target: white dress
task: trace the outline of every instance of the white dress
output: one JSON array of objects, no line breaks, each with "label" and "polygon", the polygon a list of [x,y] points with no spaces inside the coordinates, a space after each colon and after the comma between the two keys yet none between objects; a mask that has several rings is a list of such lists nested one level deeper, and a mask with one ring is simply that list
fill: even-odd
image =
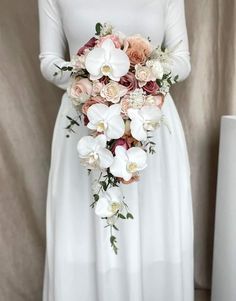
[{"label": "white dress", "polygon": [[[193,221],[190,182],[190,171],[185,139],[180,119],[171,96],[167,96],[162,110],[169,123],[172,133],[164,126],[156,131],[157,153],[149,156],[147,168],[143,171],[141,179],[138,183],[122,186],[130,210],[134,216],[134,220],[120,221],[118,226],[120,231],[116,233],[119,248],[117,256],[111,249],[109,239],[110,234],[108,228],[104,228],[105,222],[96,216],[90,206],[92,199],[91,180],[85,168],[81,166],[76,149],[77,142],[81,136],[86,134],[86,128],[81,127],[78,135],[72,135],[68,139],[64,128],[68,124],[65,115],[72,113],[73,109],[65,91],[56,121],[53,137],[47,200],[47,246],[45,268],[43,301],[194,301],[193,260]],[[164,42],[165,46],[172,47],[182,41],[175,53],[173,72],[179,74],[180,80],[184,80],[190,72],[189,54],[183,0],[39,0],[40,36],[40,51],[41,71],[44,77],[62,89],[66,89],[70,75],[52,77],[57,68],[53,64],[65,65],[64,55],[67,43],[72,56],[95,32],[94,25],[98,22],[110,22],[119,30],[128,35],[139,33],[146,37],[150,37],[153,44],[158,45]]]}]

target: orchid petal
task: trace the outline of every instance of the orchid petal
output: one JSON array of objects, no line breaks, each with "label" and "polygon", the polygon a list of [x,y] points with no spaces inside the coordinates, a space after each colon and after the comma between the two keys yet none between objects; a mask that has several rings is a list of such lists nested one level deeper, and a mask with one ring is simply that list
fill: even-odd
[{"label": "orchid petal", "polygon": [[112,154],[108,149],[102,148],[97,152],[99,156],[99,164],[100,168],[107,168],[111,166],[113,162],[113,158],[114,158]]},{"label": "orchid petal", "polygon": [[120,77],[128,73],[130,65],[130,62],[128,57],[126,53],[123,51],[119,49],[114,49],[111,54],[111,57],[109,61],[112,67],[113,73],[112,71],[113,76],[118,77]]},{"label": "orchid petal", "polygon": [[147,138],[147,130],[146,132],[143,126],[143,121],[139,119],[132,119],[130,123],[130,127],[132,136],[137,140],[140,141],[145,141]]},{"label": "orchid petal", "polygon": [[120,115],[116,115],[109,119],[108,127],[105,132],[106,136],[111,139],[117,139],[123,136],[123,135],[125,131],[125,125],[123,119]]},{"label": "orchid petal", "polygon": [[79,141],[77,145],[77,150],[80,156],[83,157],[85,156],[93,150],[94,138],[90,136],[85,136],[83,137],[79,140]]},{"label": "orchid petal", "polygon": [[128,150],[127,151],[127,155],[130,163],[131,162],[135,162],[138,166],[138,170],[143,170],[147,165],[147,154],[144,150],[139,147],[133,147]]},{"label": "orchid petal", "polygon": [[110,217],[114,214],[108,209],[110,208],[109,203],[106,197],[100,197],[95,207],[95,214],[99,216],[100,217]]},{"label": "orchid petal", "polygon": [[105,58],[105,52],[103,48],[98,48],[95,48],[89,52],[86,56],[85,62],[85,66],[87,70],[90,74],[94,76],[98,76],[100,74],[100,70]]},{"label": "orchid petal", "polygon": [[94,104],[90,106],[87,112],[87,116],[90,122],[94,124],[102,120],[104,120],[108,110],[108,106],[104,105],[106,104],[101,104],[97,103],[99,104]]}]

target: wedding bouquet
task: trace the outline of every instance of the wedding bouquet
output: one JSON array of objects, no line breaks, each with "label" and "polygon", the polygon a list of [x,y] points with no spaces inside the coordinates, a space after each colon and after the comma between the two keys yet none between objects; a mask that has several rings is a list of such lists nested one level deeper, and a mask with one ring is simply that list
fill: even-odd
[{"label": "wedding bouquet", "polygon": [[171,51],[160,46],[154,48],[149,38],[145,38],[139,35],[126,36],[122,33],[114,29],[112,25],[97,23],[95,36],[90,39],[78,52],[72,59],[68,66],[58,69],[71,72],[71,80],[67,91],[76,113],[76,117],[67,116],[69,123],[66,129],[70,132],[75,132],[74,127],[82,124],[89,129],[88,135],[81,138],[78,142],[77,149],[82,164],[95,175],[93,199],[91,207],[95,208],[95,213],[101,218],[106,220],[106,227],[110,227],[110,243],[115,253],[117,253],[117,241],[112,230],[119,231],[116,224],[118,219],[134,219],[129,211],[120,187],[121,184],[130,184],[139,180],[140,172],[147,167],[147,155],[155,153],[155,143],[152,138],[153,132],[163,124],[167,124],[161,110],[165,96],[169,91],[171,85],[177,81],[177,75],[174,79],[170,71],[171,57]]}]

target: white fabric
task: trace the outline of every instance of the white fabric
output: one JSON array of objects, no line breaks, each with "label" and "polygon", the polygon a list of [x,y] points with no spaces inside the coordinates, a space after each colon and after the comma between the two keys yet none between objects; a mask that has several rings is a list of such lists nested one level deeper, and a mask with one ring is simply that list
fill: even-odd
[{"label": "white fabric", "polygon": [[[64,129],[67,124],[65,114],[74,115],[73,108],[65,92],[58,114],[53,136],[51,164],[49,176],[47,203],[47,245],[43,301],[193,301],[193,222],[189,162],[183,130],[176,108],[170,95],[166,97],[163,111],[168,120],[172,133],[164,126],[156,132],[157,154],[149,156],[147,168],[143,171],[141,179],[138,183],[121,186],[133,216],[135,220],[121,221],[118,226],[120,231],[116,233],[119,249],[118,255],[113,254],[109,241],[109,231],[88,205],[92,202],[91,179],[84,168],[80,164],[76,148],[78,139],[87,133],[87,128],[79,127],[79,134],[66,138]],[[55,78],[53,75],[57,69],[54,64],[65,65],[64,54],[67,40],[71,56],[93,35],[95,23],[109,21],[118,29],[129,35],[137,33],[150,37],[153,43],[157,45],[163,41],[166,46],[172,47],[181,42],[175,52],[173,72],[179,74],[181,80],[185,79],[190,71],[188,44],[183,4],[182,0],[118,0],[89,1],[85,0],[39,0],[40,34],[40,49],[41,71],[45,78],[65,90],[70,76],[66,74]]]}]

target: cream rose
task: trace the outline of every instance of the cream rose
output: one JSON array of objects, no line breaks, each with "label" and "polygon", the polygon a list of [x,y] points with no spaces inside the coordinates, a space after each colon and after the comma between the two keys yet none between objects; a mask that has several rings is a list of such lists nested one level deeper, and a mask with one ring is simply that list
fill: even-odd
[{"label": "cream rose", "polygon": [[150,68],[146,66],[143,66],[139,64],[138,64],[136,65],[135,66],[135,75],[136,79],[139,81],[139,85],[140,87],[144,86],[148,81],[156,80],[155,79]]},{"label": "cream rose", "polygon": [[113,103],[117,103],[121,100],[119,99],[126,94],[128,90],[127,88],[117,83],[118,82],[111,81],[111,82],[105,85],[101,90],[100,95],[108,101],[112,102]]}]

